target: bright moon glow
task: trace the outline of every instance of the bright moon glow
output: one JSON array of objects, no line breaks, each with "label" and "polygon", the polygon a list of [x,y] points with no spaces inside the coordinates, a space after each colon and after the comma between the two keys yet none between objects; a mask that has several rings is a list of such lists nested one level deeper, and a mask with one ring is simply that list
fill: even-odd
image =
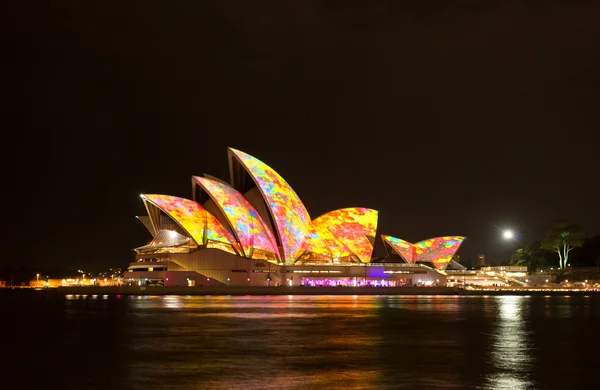
[{"label": "bright moon glow", "polygon": [[509,240],[514,238],[514,234],[513,231],[509,230],[505,230],[503,233],[503,238]]}]

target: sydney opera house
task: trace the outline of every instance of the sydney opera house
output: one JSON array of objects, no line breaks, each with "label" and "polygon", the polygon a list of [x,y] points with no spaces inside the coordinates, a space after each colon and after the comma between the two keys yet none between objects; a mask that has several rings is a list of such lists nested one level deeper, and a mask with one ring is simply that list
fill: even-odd
[{"label": "sydney opera house", "polygon": [[229,183],[208,175],[192,177],[192,200],[167,195],[141,194],[148,215],[138,217],[153,237],[146,245],[135,248],[135,261],[130,264],[124,278],[132,283],[177,286],[249,285],[254,286],[392,286],[444,284],[447,269],[461,267],[452,259],[465,237],[453,236],[438,237],[414,243],[385,235],[381,235],[388,257],[373,260],[372,255],[377,229],[378,211],[360,207],[344,208],[331,211],[312,220],[303,203],[289,184],[273,169],[258,159],[243,152],[229,148],[228,152],[230,179]]}]

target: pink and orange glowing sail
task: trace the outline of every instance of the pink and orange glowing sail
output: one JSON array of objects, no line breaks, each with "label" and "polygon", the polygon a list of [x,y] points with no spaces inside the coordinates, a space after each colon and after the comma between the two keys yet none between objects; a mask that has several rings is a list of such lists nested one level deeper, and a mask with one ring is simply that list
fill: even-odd
[{"label": "pink and orange glowing sail", "polygon": [[393,237],[382,235],[383,240],[388,243],[395,252],[408,262],[416,263],[417,262],[431,262],[438,270],[445,270],[465,238],[461,236],[447,236],[428,239],[412,244],[406,241]]},{"label": "pink and orange glowing sail", "polygon": [[205,245],[206,241],[213,241],[231,245],[239,253],[240,249],[234,238],[221,224],[213,215],[208,212],[197,203],[191,200],[167,195],[141,195],[145,202],[149,202],[157,207],[165,213],[182,227],[199,246]]},{"label": "pink and orange glowing sail", "polygon": [[261,161],[241,151],[229,148],[230,152],[235,156],[252,178],[262,194],[264,200],[270,211],[282,248],[282,256],[285,263],[291,264],[300,253],[305,238],[309,230],[310,224],[310,217],[304,205],[298,196],[288,183],[273,169]]},{"label": "pink and orange glowing sail", "polygon": [[243,253],[246,257],[250,257],[252,247],[273,253],[277,257],[279,256],[275,239],[271,231],[266,225],[254,207],[246,200],[242,194],[230,186],[222,182],[208,178],[195,176],[194,179],[206,192],[217,205],[226,217],[241,245]]},{"label": "pink and orange glowing sail", "polygon": [[382,235],[383,240],[391,246],[394,251],[408,263],[415,263],[415,257],[414,252],[415,252],[413,244],[404,240],[398,238],[385,235]]},{"label": "pink and orange glowing sail", "polygon": [[464,240],[464,237],[456,236],[447,236],[443,237],[439,237],[426,240],[414,244],[417,261],[424,262],[432,262],[437,269],[444,270],[448,267],[448,265]]},{"label": "pink and orange glowing sail", "polygon": [[356,256],[361,262],[366,263],[370,262],[373,250],[372,240],[376,233],[378,217],[378,211],[366,208],[345,208],[328,212],[313,220],[311,226],[318,231],[326,231],[330,232],[339,244],[335,246],[335,251],[339,253],[345,253],[344,257],[351,254]]}]

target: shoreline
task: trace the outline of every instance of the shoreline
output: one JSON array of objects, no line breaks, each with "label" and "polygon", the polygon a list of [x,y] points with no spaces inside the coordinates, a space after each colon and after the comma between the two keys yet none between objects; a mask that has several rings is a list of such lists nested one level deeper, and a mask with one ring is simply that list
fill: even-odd
[{"label": "shoreline", "polygon": [[287,295],[310,296],[346,296],[350,295],[373,296],[490,296],[508,295],[531,296],[545,296],[600,295],[600,291],[589,290],[545,289],[506,289],[484,290],[465,290],[453,287],[303,287],[299,286],[289,287],[240,286],[186,287],[135,287],[131,286],[109,287],[85,286],[87,287],[65,287],[37,289],[33,288],[0,288],[0,293],[20,291],[25,291],[55,295],[132,295],[136,296],[145,295],[159,296],[172,295],[211,296],[280,296]]}]

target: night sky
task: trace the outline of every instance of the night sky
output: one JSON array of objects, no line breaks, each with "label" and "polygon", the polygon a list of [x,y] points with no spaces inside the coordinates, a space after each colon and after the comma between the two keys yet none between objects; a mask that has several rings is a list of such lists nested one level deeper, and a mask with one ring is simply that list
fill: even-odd
[{"label": "night sky", "polygon": [[[472,260],[480,251],[497,264],[519,245],[502,242],[498,231],[507,226],[520,229],[522,242],[539,237],[557,218],[568,218],[582,226],[588,236],[600,234],[600,135],[600,2],[596,1],[388,1],[166,1],[92,2],[53,0],[39,6],[14,1],[5,15],[10,19],[7,44],[9,89],[15,87],[6,105],[2,160],[5,167],[5,222],[14,236],[3,249],[2,263],[40,267],[56,266],[95,269],[126,265],[133,257],[132,248],[146,244],[148,234],[134,216],[145,213],[140,193],[161,193],[191,198],[191,176],[206,173],[228,180],[227,146],[237,148],[261,159],[280,173],[294,188],[313,218],[333,209],[359,205],[380,210],[378,232],[414,241],[442,235],[465,235],[469,238],[458,253]],[[378,237],[375,255],[386,254]]]}]

